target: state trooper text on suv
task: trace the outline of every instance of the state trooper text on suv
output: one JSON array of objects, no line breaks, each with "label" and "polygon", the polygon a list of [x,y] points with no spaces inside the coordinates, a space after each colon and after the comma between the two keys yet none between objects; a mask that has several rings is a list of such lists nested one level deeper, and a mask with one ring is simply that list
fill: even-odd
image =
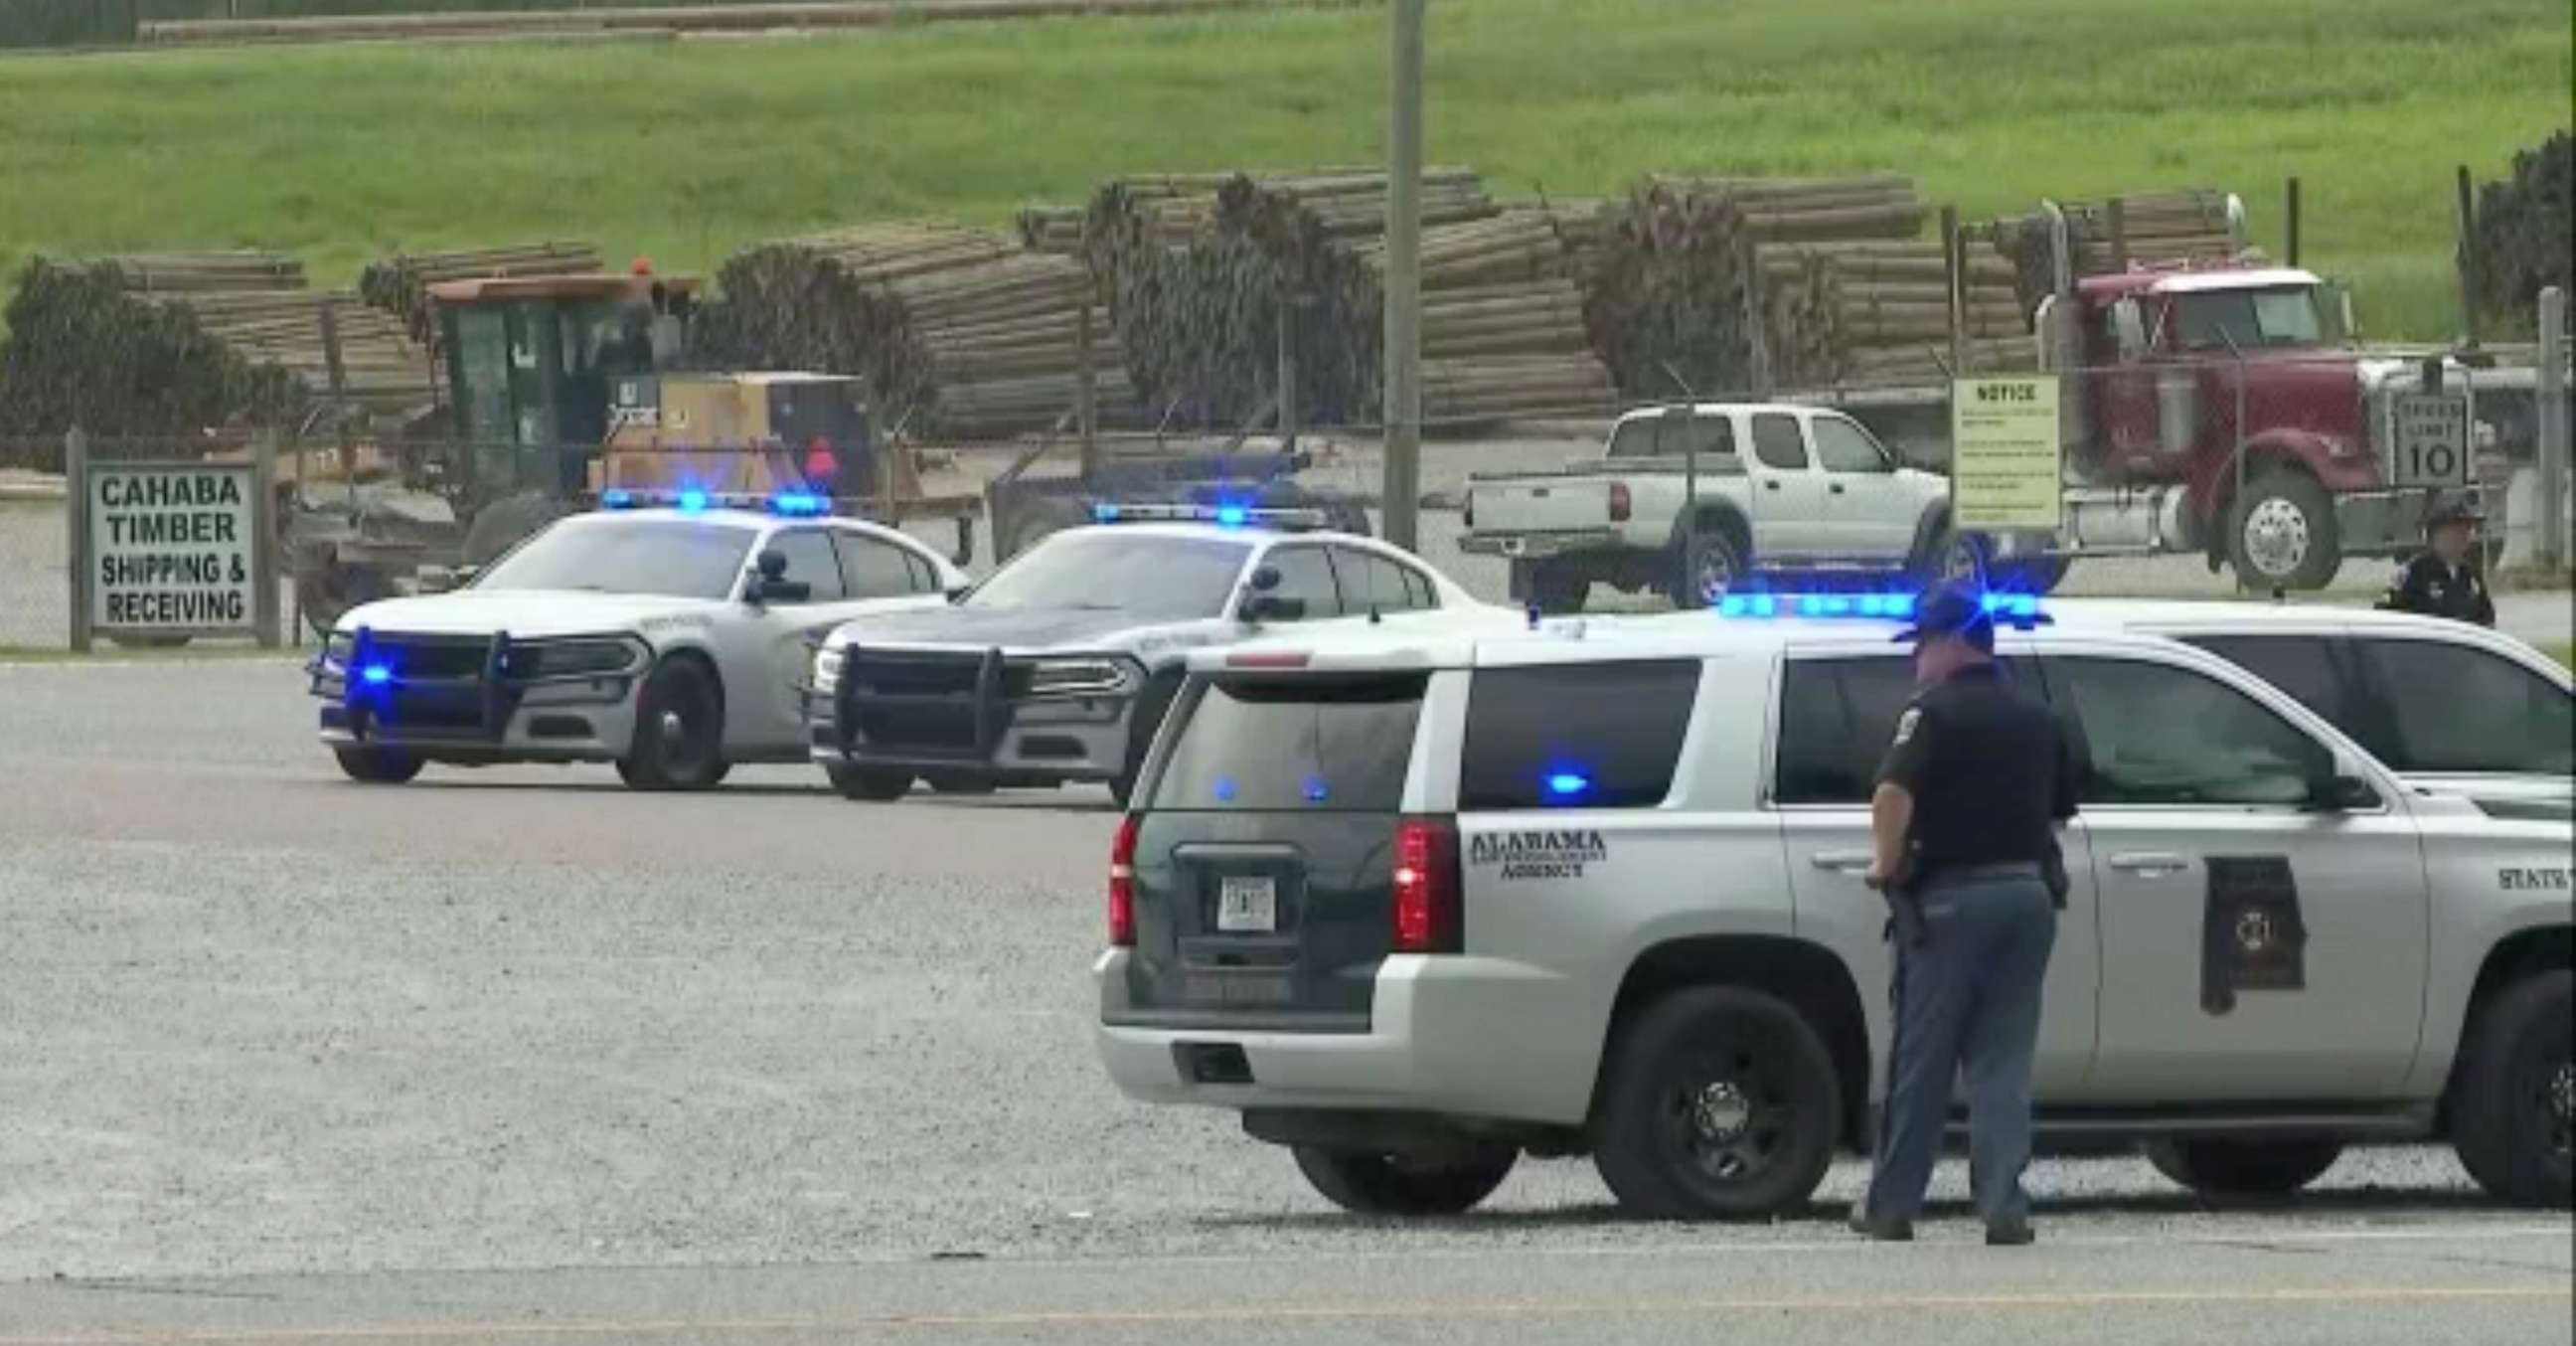
[{"label": "state trooper text on suv", "polygon": [[[1490,1193],[1521,1155],[1588,1154],[1625,1208],[1662,1217],[1756,1216],[1800,1207],[1838,1146],[1861,1147],[1889,1035],[1884,901],[1864,886],[1873,772],[1913,686],[1910,664],[1889,638],[1910,599],[1730,597],[1727,612],[1561,623],[1533,632],[1262,643],[1198,655],[1114,843],[1097,1041],[1110,1076],[1134,1098],[1236,1109],[1252,1136],[1286,1145],[1319,1191],[1356,1211],[1456,1212]],[[2063,837],[2073,882],[2050,970],[2032,1085],[2043,1138],[2141,1140],[2166,1174],[2207,1193],[2287,1193],[2315,1178],[2353,1141],[2443,1137],[2486,1190],[2511,1202],[2566,1206],[2570,1190],[2570,822],[2490,812],[2462,794],[2409,784],[2312,711],[2239,665],[2167,637],[2042,625],[2004,633],[1997,654],[2012,675],[2040,688],[2079,741],[2081,813]],[[2030,599],[2003,601],[2029,627]]]}]

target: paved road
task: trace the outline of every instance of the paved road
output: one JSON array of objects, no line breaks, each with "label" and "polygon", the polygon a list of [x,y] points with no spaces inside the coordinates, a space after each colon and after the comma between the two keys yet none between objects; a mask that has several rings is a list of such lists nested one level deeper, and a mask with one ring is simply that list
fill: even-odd
[{"label": "paved road", "polygon": [[710,797],[635,796],[603,768],[440,770],[400,790],[345,785],[315,746],[290,665],[242,660],[0,667],[0,1342],[849,1341],[1705,1340],[1717,1329],[1773,1340],[2057,1341],[2526,1342],[2568,1339],[2569,1221],[2490,1208],[2438,1148],[2355,1151],[2298,1207],[2263,1213],[2205,1211],[2133,1159],[2046,1161],[2033,1173],[2047,1242],[2011,1252],[1978,1245],[1954,1165],[1920,1245],[1856,1248],[1834,1220],[1864,1175],[1841,1164],[1807,1215],[1760,1228],[1678,1228],[1619,1222],[1586,1164],[1527,1164],[1479,1216],[1411,1228],[1341,1218],[1224,1117],[1130,1107],[1098,1076],[1085,1035],[1110,812],[1097,790],[852,806],[797,769],[752,770]]}]

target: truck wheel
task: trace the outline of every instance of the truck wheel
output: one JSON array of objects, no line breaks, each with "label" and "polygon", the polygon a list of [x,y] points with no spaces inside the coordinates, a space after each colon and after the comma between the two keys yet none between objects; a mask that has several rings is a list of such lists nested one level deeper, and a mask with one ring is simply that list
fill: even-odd
[{"label": "truck wheel", "polygon": [[2321,485],[2303,473],[2274,469],[2249,482],[2228,515],[2228,554],[2243,584],[2252,589],[2315,590],[2332,580],[2341,562],[2338,528],[2330,499]]},{"label": "truck wheel", "polygon": [[890,802],[901,799],[911,788],[913,777],[910,772],[895,768],[873,767],[834,763],[826,766],[826,774],[836,791],[846,799],[867,802]]},{"label": "truck wheel", "polygon": [[370,784],[402,784],[416,778],[425,763],[418,755],[385,748],[334,746],[334,755],[342,771],[353,781]]},{"label": "truck wheel", "polygon": [[2341,1142],[2327,1139],[2240,1140],[2193,1138],[2152,1141],[2145,1149],[2150,1163],[2167,1178],[2212,1200],[2286,1197],[2313,1182],[2332,1166],[2344,1148]]},{"label": "truck wheel", "polygon": [[1610,1071],[1596,1122],[1596,1166],[1620,1204],[1636,1216],[1661,1219],[1738,1219],[1768,1217],[1806,1202],[1824,1176],[1841,1129],[1841,1100],[1832,1060],[1818,1032],[1793,1007],[1770,995],[1739,987],[1699,987],[1674,993],[1641,1012],[1613,1045]]},{"label": "truck wheel", "polygon": [[1681,571],[1668,594],[1677,609],[1694,610],[1710,608],[1743,581],[1745,562],[1732,540],[1722,532],[1695,533],[1685,546]]},{"label": "truck wheel", "polygon": [[2541,973],[2501,991],[2478,1010],[2467,1033],[2451,1100],[2452,1138],[2456,1151],[2475,1182],[2496,1198],[2516,1205],[2561,1208],[2571,1206],[2571,1127],[2576,1127],[2576,1058],[2571,1057],[2571,987],[2576,975],[2563,969]]},{"label": "truck wheel", "polygon": [[1536,603],[1543,614],[1558,615],[1580,613],[1587,605],[1592,579],[1584,573],[1560,561],[1535,563],[1530,570],[1527,589],[1528,600]]},{"label": "truck wheel", "polygon": [[722,755],[723,704],[712,674],[692,658],[667,659],[649,675],[639,696],[635,726],[627,755],[616,763],[619,774],[628,786],[641,791],[684,791],[710,788],[721,782],[729,768]]},{"label": "truck wheel", "polygon": [[921,778],[922,782],[936,793],[962,795],[986,795],[996,792],[998,782],[992,773],[968,770],[926,771]]},{"label": "truck wheel", "polygon": [[1519,1152],[1506,1146],[1479,1147],[1463,1157],[1434,1160],[1415,1160],[1401,1156],[1327,1149],[1300,1145],[1292,1148],[1299,1169],[1316,1190],[1341,1208],[1358,1214],[1408,1216],[1457,1215],[1473,1208],[1496,1190],[1515,1165]]}]

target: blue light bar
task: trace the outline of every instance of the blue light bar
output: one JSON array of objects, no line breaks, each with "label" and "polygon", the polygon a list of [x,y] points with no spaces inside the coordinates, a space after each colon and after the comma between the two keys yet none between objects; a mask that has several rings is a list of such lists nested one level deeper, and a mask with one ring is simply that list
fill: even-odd
[{"label": "blue light bar", "polygon": [[1981,606],[1987,614],[2025,619],[2035,618],[2038,610],[2036,595],[1988,592],[1981,597]]},{"label": "blue light bar", "polygon": [[600,499],[603,507],[611,509],[622,509],[631,506],[634,501],[633,492],[622,488],[613,488],[602,492]]},{"label": "blue light bar", "polygon": [[1240,505],[1220,505],[1216,511],[1215,519],[1220,527],[1238,527],[1245,523],[1249,516],[1249,511]]},{"label": "blue light bar", "polygon": [[773,511],[783,515],[802,516],[817,516],[828,512],[829,503],[825,498],[815,493],[803,491],[786,491],[774,495],[770,502]]},{"label": "blue light bar", "polygon": [[705,491],[693,488],[684,490],[677,497],[677,507],[684,512],[699,512],[704,510],[708,503],[708,496]]},{"label": "blue light bar", "polygon": [[1099,523],[1113,523],[1118,521],[1122,512],[1120,506],[1106,502],[1095,504],[1093,511],[1095,521]]},{"label": "blue light bar", "polygon": [[[1918,600],[1911,593],[1756,593],[1724,595],[1714,606],[1719,616],[1730,618],[1772,618],[1786,615],[1814,619],[1842,619],[1911,620]],[[1989,595],[1986,601],[1990,612],[2030,618],[2036,614],[2036,599],[2026,595]]]}]

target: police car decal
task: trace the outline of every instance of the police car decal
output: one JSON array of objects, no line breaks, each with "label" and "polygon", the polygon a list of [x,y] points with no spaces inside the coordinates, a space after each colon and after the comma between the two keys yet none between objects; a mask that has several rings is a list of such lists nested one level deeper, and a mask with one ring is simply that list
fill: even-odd
[{"label": "police car decal", "polygon": [[1531,831],[1479,834],[1470,839],[1470,865],[1479,868],[1498,867],[1497,879],[1582,879],[1588,864],[1605,863],[1608,857],[1606,842],[1600,831],[1591,830]]},{"label": "police car decal", "polygon": [[2203,937],[2202,1008],[2214,1016],[2232,1011],[2239,990],[2305,990],[2304,961],[2307,937],[2294,877],[2286,856],[2219,857],[2213,856],[2206,860],[2208,875]]},{"label": "police car decal", "polygon": [[2565,892],[2571,890],[2571,870],[2563,867],[2503,867],[2498,870],[2500,888],[2506,891],[2548,891]]}]

